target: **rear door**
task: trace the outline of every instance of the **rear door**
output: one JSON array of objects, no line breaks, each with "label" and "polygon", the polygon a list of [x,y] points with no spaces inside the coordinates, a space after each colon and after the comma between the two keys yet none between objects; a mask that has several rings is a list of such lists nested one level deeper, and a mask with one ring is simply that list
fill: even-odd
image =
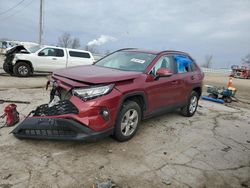
[{"label": "rear door", "polygon": [[157,61],[152,69],[149,74],[151,74],[155,77],[156,71],[160,68],[166,68],[170,69],[173,73],[173,75],[169,77],[162,77],[157,80],[154,80],[150,82],[146,82],[147,86],[147,90],[146,88],[149,103],[151,111],[155,111],[167,108],[175,107],[176,106],[181,102],[181,98],[183,90],[183,85],[184,83],[181,76],[177,74],[175,61],[174,62],[174,57],[171,55],[164,55]]},{"label": "rear door", "polygon": [[38,56],[34,61],[33,66],[34,66],[36,71],[46,71],[50,72],[57,69],[64,68],[66,67],[66,55],[64,51],[65,50],[60,48],[46,47],[38,52]]},{"label": "rear door", "polygon": [[196,64],[195,64],[193,59],[186,55],[178,55],[178,54],[174,56],[174,59],[177,66],[177,73],[179,76],[183,81],[182,95],[180,96],[180,100],[185,102],[186,101],[187,101],[193,88],[197,87],[201,87],[201,83],[202,77],[201,73]]}]

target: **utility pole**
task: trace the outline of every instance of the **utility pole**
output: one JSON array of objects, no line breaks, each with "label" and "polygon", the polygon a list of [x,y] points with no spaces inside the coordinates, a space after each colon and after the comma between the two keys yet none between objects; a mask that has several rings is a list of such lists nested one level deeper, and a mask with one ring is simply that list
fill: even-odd
[{"label": "utility pole", "polygon": [[39,44],[41,45],[43,41],[41,40],[43,40],[42,35],[43,37],[43,23],[44,25],[43,20],[44,22],[43,15],[43,6],[44,0],[40,0],[40,12],[39,27]]}]

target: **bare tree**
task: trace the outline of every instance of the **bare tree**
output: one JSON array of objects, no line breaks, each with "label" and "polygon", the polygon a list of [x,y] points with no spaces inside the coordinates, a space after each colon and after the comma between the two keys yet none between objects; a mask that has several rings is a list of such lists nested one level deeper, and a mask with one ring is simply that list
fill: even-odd
[{"label": "bare tree", "polygon": [[211,55],[206,55],[205,57],[205,61],[201,66],[205,68],[211,68],[212,64],[212,60],[213,56]]},{"label": "bare tree", "polygon": [[95,54],[99,53],[98,49],[94,46],[90,46],[86,45],[85,48],[86,51],[90,51],[92,53],[97,53]]},{"label": "bare tree", "polygon": [[250,66],[250,53],[243,58],[242,59],[243,64]]},{"label": "bare tree", "polygon": [[70,33],[66,32],[64,32],[58,39],[58,46],[66,48],[69,47],[71,47],[72,41]]},{"label": "bare tree", "polygon": [[80,43],[80,39],[75,37],[72,42],[71,48],[75,49],[79,49],[81,47]]},{"label": "bare tree", "polygon": [[76,49],[80,48],[81,44],[80,46],[80,39],[76,37],[74,38],[72,37],[70,33],[66,32],[64,32],[58,39],[58,46],[66,48],[72,48]]}]

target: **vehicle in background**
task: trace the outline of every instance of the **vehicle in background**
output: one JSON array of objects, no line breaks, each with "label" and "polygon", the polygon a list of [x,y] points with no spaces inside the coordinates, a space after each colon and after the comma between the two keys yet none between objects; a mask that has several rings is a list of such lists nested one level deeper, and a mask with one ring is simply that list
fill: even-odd
[{"label": "vehicle in background", "polygon": [[35,72],[52,72],[58,69],[82,65],[88,65],[93,64],[94,60],[93,56],[92,56],[91,52],[87,51],[74,49],[64,48],[52,46],[43,46],[37,45],[26,49],[23,45],[18,45],[8,50],[5,55],[6,57],[3,66],[4,71],[9,74],[21,77],[26,77],[31,75]]},{"label": "vehicle in background", "polygon": [[5,54],[7,51],[15,46],[19,45],[23,45],[25,48],[29,48],[33,46],[38,45],[39,44],[32,42],[27,42],[15,41],[5,40],[1,40],[0,43],[0,52],[1,54]]},{"label": "vehicle in background", "polygon": [[179,109],[183,115],[189,117],[193,116],[196,111],[202,91],[202,82],[204,77],[203,73],[195,62],[187,53],[176,51],[150,51],[135,49],[123,49],[112,53],[98,61],[93,65],[75,67],[54,71],[50,83],[52,86],[49,103],[41,105],[31,113],[31,117],[27,117],[21,124],[12,131],[16,137],[21,138],[53,139],[62,140],[90,140],[109,135],[112,135],[117,141],[126,141],[132,138],[136,134],[141,120],[151,117],[155,115]]},{"label": "vehicle in background", "polygon": [[232,65],[234,66],[231,67],[232,71],[230,76],[234,77],[235,78],[249,79],[250,77],[250,68],[245,66]]}]

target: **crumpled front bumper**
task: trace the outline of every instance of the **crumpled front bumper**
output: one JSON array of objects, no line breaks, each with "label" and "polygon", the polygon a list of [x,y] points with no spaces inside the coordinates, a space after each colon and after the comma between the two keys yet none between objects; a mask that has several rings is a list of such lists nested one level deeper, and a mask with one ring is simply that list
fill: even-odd
[{"label": "crumpled front bumper", "polygon": [[56,118],[36,118],[31,117],[26,119],[17,126],[11,133],[13,133],[16,137],[21,139],[23,138],[38,139],[61,140],[83,141],[92,140],[96,140],[103,137],[111,135],[113,132],[113,127],[101,132],[96,132],[81,124],[75,121],[70,119]]}]

